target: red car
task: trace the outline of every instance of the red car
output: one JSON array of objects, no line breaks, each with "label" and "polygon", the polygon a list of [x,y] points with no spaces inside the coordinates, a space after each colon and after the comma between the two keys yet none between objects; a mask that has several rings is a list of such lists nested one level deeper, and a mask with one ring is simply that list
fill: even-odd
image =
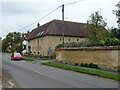
[{"label": "red car", "polygon": [[20,53],[12,53],[11,58],[13,60],[22,60],[22,57]]}]

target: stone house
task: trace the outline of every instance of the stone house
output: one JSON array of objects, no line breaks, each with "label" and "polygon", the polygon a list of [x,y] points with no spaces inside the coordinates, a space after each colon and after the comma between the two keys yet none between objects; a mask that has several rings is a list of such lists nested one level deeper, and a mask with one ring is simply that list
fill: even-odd
[{"label": "stone house", "polygon": [[[42,55],[47,56],[49,51],[54,52],[55,48],[56,45],[61,44],[62,44],[62,40],[63,40],[62,36],[63,30],[63,24],[62,20],[53,20],[41,26],[40,25],[38,22],[37,27],[38,28],[33,29],[29,34],[28,38],[27,39],[30,44],[29,51],[31,54],[36,55]],[[68,21],[64,21],[64,41],[65,43],[70,42],[76,42],[85,41],[87,36],[88,36],[82,29],[82,27],[86,24],[84,23],[80,23]]]}]

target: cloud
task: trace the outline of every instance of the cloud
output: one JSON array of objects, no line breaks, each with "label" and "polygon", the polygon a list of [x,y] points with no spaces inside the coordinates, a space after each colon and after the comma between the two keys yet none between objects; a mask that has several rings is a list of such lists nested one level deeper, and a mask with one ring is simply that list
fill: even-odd
[{"label": "cloud", "polygon": [[[2,24],[3,30],[1,31],[4,31],[3,34],[6,34],[12,31],[16,31],[18,32],[21,28],[25,27],[39,19],[47,14],[51,11],[53,10],[57,7],[63,4],[64,3],[69,3],[77,1],[80,1],[78,0],[4,0],[1,4],[0,2],[0,7],[2,4],[2,8],[0,8],[0,12],[2,13],[1,17],[3,15],[2,19],[3,23]],[[65,6],[65,20],[73,21],[78,22],[85,22],[89,19],[89,15],[92,13],[101,9],[101,11],[102,15],[103,13],[104,19],[108,19],[107,20],[109,27],[113,26],[117,27],[116,19],[117,21],[116,15],[112,14],[112,10],[118,9],[114,6],[118,3],[119,0],[83,0],[85,1],[81,2],[67,6]],[[47,17],[39,21],[41,25],[50,21],[54,19],[62,19],[62,8],[59,9]],[[32,25],[29,27],[20,31],[21,32],[26,32],[27,30],[31,30],[36,27],[37,22],[36,24]]]},{"label": "cloud", "polygon": [[67,1],[71,1],[69,0],[4,0],[0,2],[34,2],[47,3],[60,2]]}]

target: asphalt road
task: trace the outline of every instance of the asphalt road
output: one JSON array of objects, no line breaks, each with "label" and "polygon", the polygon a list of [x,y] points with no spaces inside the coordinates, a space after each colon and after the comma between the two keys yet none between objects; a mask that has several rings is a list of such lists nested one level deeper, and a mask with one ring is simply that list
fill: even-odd
[{"label": "asphalt road", "polygon": [[116,82],[111,81],[106,79],[100,78],[97,77],[84,74],[71,71],[69,71],[61,69],[50,67],[42,65],[33,64],[29,62],[23,61],[12,61],[10,60],[10,56],[7,54],[3,54],[2,57],[2,65],[3,69],[7,71],[20,86],[22,88],[118,88],[118,83]]}]

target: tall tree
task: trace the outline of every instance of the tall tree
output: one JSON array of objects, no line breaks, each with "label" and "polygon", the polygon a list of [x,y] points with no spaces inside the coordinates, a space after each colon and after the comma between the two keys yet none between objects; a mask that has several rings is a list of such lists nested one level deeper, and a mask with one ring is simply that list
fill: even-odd
[{"label": "tall tree", "polygon": [[117,18],[118,16],[118,22],[117,20],[118,25],[118,29],[116,28],[112,28],[110,31],[112,35],[119,39],[120,39],[120,2],[117,2],[119,3],[115,6],[118,7],[118,10],[114,10],[114,14],[115,14]]},{"label": "tall tree", "polygon": [[22,41],[21,41],[17,49],[17,53],[18,52],[22,54],[22,47],[23,49]]},{"label": "tall tree", "polygon": [[90,20],[87,21],[87,25],[86,25],[83,27],[87,34],[88,32],[89,36],[89,39],[95,41],[99,39],[101,39],[105,37],[108,33],[105,28],[107,24],[103,18],[104,17],[100,14],[101,13],[97,11],[97,12],[91,14],[90,16]]},{"label": "tall tree", "polygon": [[109,30],[112,36],[112,37],[116,37],[116,38],[120,39],[120,29],[114,28],[113,27]]},{"label": "tall tree", "polygon": [[[8,47],[9,45],[14,46],[12,45],[19,44],[20,45],[22,39],[21,35],[22,34],[18,32],[14,32],[12,33],[8,33],[8,34],[4,40],[3,41],[3,46],[2,44],[3,48],[2,48],[4,52]],[[14,51],[15,48],[11,47],[11,51]]]},{"label": "tall tree", "polygon": [[6,39],[3,39],[2,42],[2,51],[5,52],[8,46],[8,43]]},{"label": "tall tree", "polygon": [[118,10],[113,10],[114,14],[118,17],[120,17],[120,9],[119,11],[120,6],[120,2],[117,2],[119,3],[115,6],[118,7]]},{"label": "tall tree", "polygon": [[18,43],[16,44],[20,43],[21,39],[21,33],[17,32],[12,32],[14,33],[9,33],[6,37],[7,41],[9,42]]}]

